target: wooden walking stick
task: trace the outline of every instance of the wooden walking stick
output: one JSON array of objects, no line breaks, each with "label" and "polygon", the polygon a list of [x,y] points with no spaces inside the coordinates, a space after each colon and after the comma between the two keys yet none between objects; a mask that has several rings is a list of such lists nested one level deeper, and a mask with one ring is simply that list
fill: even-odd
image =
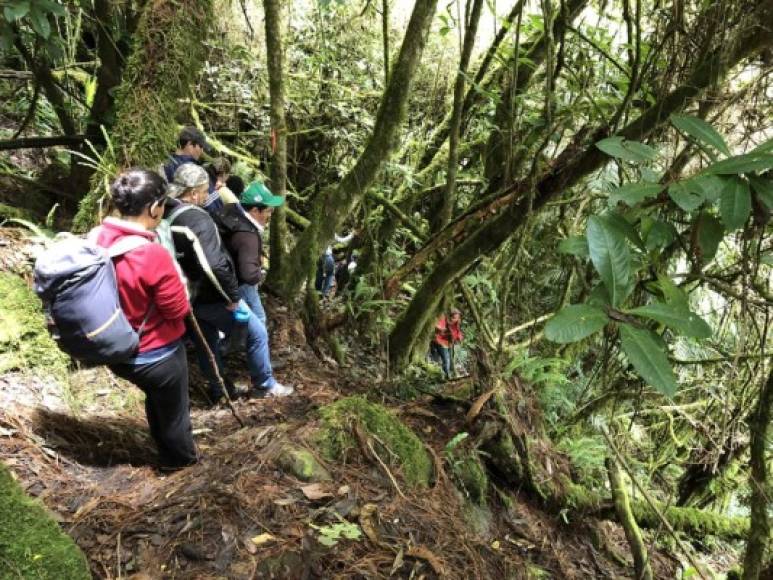
[{"label": "wooden walking stick", "polygon": [[225,396],[226,402],[232,414],[242,428],[245,427],[245,423],[234,406],[219,370],[215,356],[210,348],[192,311],[186,316],[195,335],[198,341],[206,353],[211,367],[222,392]]}]

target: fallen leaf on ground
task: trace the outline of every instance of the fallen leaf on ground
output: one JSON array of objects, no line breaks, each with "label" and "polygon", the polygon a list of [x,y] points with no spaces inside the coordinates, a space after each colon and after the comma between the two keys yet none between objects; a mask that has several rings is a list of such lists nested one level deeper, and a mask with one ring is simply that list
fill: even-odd
[{"label": "fallen leaf on ground", "polygon": [[258,535],[251,538],[251,541],[254,545],[259,546],[276,540],[275,536],[269,533],[263,533]]},{"label": "fallen leaf on ground", "polygon": [[301,487],[301,490],[308,500],[317,500],[328,497],[333,497],[334,494],[327,490],[322,484],[318,483],[311,484]]}]

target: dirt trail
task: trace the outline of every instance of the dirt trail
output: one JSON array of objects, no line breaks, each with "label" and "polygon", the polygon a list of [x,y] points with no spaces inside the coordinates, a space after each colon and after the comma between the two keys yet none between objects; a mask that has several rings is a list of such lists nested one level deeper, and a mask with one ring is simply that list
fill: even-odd
[{"label": "dirt trail", "polygon": [[[240,430],[227,408],[206,409],[194,390],[193,427],[202,460],[197,466],[166,476],[155,471],[155,456],[137,390],[100,369],[80,371],[72,377],[72,393],[29,373],[0,375],[0,459],[10,467],[28,493],[42,500],[86,554],[96,578],[185,579],[445,577],[454,578],[610,578],[625,576],[630,571],[608,555],[627,552],[617,526],[605,525],[603,546],[590,540],[600,535],[595,522],[563,522],[560,517],[546,514],[516,491],[495,486],[485,506],[473,508],[455,486],[444,458],[444,447],[463,427],[465,408],[425,398],[407,402],[388,395],[399,386],[382,381],[375,358],[349,337],[349,364],[344,368],[318,358],[306,343],[301,322],[271,298],[266,304],[270,319],[272,352],[280,381],[296,386],[296,395],[285,399],[240,401],[236,404],[248,427]],[[434,478],[429,488],[410,489],[397,471],[366,455],[356,455],[346,462],[327,462],[315,452],[315,434],[319,424],[318,408],[354,393],[365,393],[385,404],[419,435],[434,460]],[[330,477],[315,484],[299,479],[276,460],[287,446],[311,452]],[[671,577],[675,562],[655,553],[655,567],[661,577]],[[229,362],[234,369],[246,367],[238,356]],[[192,362],[192,381],[201,383],[201,376]],[[9,259],[15,252],[0,252],[0,258]]]}]

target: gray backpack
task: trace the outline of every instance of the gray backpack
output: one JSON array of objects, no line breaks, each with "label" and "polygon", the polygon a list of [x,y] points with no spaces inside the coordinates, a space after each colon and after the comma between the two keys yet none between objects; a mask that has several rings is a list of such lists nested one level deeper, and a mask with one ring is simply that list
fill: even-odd
[{"label": "gray backpack", "polygon": [[61,349],[77,360],[93,364],[111,364],[125,361],[138,353],[139,337],[147,320],[147,315],[138,332],[133,329],[120,306],[115,269],[112,259],[151,242],[142,236],[125,236],[108,249],[98,247],[91,237],[85,239],[67,235],[38,256],[34,269],[34,289],[43,302],[49,330]]}]

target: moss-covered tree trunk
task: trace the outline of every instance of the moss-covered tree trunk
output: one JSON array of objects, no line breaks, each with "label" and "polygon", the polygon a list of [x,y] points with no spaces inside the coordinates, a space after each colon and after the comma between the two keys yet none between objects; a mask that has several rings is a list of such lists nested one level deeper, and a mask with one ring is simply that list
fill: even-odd
[{"label": "moss-covered tree trunk", "polygon": [[110,139],[112,146],[107,148],[99,171],[92,180],[92,189],[81,202],[72,229],[84,232],[98,221],[100,205],[106,193],[105,184],[116,171],[129,166],[140,166],[156,170],[175,145],[178,132],[179,99],[188,96],[206,56],[204,40],[214,17],[213,0],[189,0],[183,6],[175,0],[154,0],[146,4],[135,34],[132,53],[127,62],[125,72],[116,97],[116,119]]},{"label": "moss-covered tree trunk", "polygon": [[463,45],[454,88],[454,95],[449,142],[449,152],[446,179],[446,187],[437,217],[433,219],[432,230],[438,230],[450,221],[453,211],[456,189],[456,180],[459,158],[458,152],[459,148],[460,130],[464,100],[467,71],[477,32],[478,24],[482,10],[483,0],[468,0],[472,2],[472,7],[468,7],[469,17],[466,22]]},{"label": "moss-covered tree trunk", "polygon": [[321,248],[333,238],[335,232],[376,177],[378,172],[394,149],[405,116],[412,80],[419,63],[438,0],[416,0],[398,57],[390,74],[390,78],[381,101],[372,133],[365,148],[355,164],[336,187],[322,192],[316,198],[311,212],[312,218],[311,224],[303,233],[288,257],[288,264],[280,284],[282,293],[287,296],[295,296],[306,277],[310,264],[314,263]]},{"label": "moss-covered tree trunk", "polygon": [[[269,78],[272,155],[271,164],[271,190],[276,195],[285,196],[287,176],[287,130],[285,117],[284,74],[284,54],[281,11],[283,5],[281,0],[264,0],[266,41],[267,45],[267,61]],[[284,206],[279,206],[274,212],[271,223],[270,234],[270,273],[267,282],[270,286],[276,280],[282,280],[285,263],[287,236],[286,212]]]},{"label": "moss-covered tree trunk", "polygon": [[761,390],[756,412],[750,421],[751,439],[750,468],[751,508],[751,521],[744,562],[743,580],[757,580],[764,577],[760,574],[764,568],[771,539],[768,515],[771,488],[768,480],[766,455],[768,443],[768,434],[773,402],[773,370]]},{"label": "moss-covered tree trunk", "polygon": [[612,459],[607,459],[606,464],[616,513],[623,528],[633,556],[635,573],[635,577],[639,580],[653,580],[652,572],[646,547],[643,541],[639,527],[633,515],[628,497],[623,483],[619,465]]},{"label": "moss-covered tree trunk", "polygon": [[[550,169],[540,178],[519,180],[505,192],[514,200],[492,218],[488,212],[483,214],[485,221],[474,230],[442,260],[430,272],[389,336],[390,357],[394,368],[405,367],[416,347],[420,333],[434,313],[446,287],[465,272],[476,260],[500,247],[504,242],[518,233],[532,211],[538,211],[555,196],[574,186],[582,178],[599,169],[608,161],[608,157],[595,147],[595,143],[609,135],[606,127],[599,127],[586,141],[581,134],[561,154]],[[761,28],[759,23],[773,21],[773,0],[765,0],[757,3],[737,33],[731,38],[703,56],[696,64],[684,83],[645,110],[638,118],[619,131],[616,135],[633,140],[641,140],[660,128],[671,113],[679,112],[695,97],[708,87],[716,85],[733,66],[773,45],[773,35]]]}]

